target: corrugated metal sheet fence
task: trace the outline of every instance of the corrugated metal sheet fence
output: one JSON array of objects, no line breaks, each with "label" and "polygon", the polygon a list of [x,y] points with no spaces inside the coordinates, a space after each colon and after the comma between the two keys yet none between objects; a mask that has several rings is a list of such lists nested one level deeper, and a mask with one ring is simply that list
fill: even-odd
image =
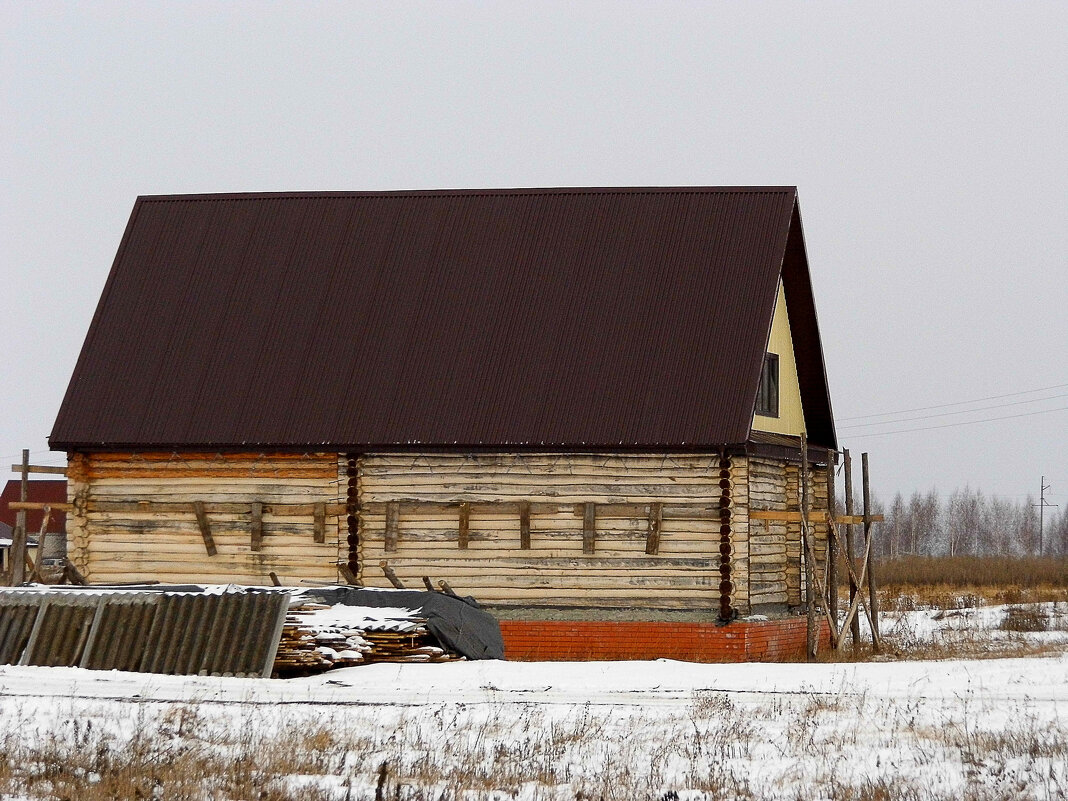
[{"label": "corrugated metal sheet fence", "polygon": [[14,590],[0,592],[0,664],[70,666],[106,670],[110,669],[176,675],[262,676],[270,678],[288,607],[289,593],[283,590],[254,589],[215,593],[195,592],[94,590],[89,592]]}]

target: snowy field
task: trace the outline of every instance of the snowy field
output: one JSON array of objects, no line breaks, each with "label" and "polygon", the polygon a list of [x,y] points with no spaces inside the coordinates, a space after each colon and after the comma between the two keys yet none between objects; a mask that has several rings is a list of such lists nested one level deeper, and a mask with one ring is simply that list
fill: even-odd
[{"label": "snowy field", "polygon": [[286,681],[163,676],[57,668],[0,667],[0,729],[6,760],[0,768],[0,797],[11,799],[65,798],[250,799],[894,799],[1064,799],[1068,794],[1068,635],[1062,628],[1068,607],[1043,606],[1053,630],[1022,634],[998,629],[1006,611],[995,606],[967,614],[908,612],[885,618],[890,639],[933,640],[964,630],[1028,639],[1045,655],[1028,658],[799,664],[698,665],[678,662],[377,664],[337,670],[312,678]]}]

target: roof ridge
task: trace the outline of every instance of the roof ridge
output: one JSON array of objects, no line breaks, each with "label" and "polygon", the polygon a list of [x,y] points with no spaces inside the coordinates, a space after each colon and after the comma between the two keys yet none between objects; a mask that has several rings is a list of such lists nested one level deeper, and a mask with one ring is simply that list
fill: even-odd
[{"label": "roof ridge", "polygon": [[775,194],[797,193],[797,186],[738,186],[622,187],[540,187],[453,189],[411,189],[405,190],[299,191],[234,192],[143,195],[138,197],[138,202],[211,201],[282,199],[348,198],[369,197],[462,197],[594,195],[644,195]]}]

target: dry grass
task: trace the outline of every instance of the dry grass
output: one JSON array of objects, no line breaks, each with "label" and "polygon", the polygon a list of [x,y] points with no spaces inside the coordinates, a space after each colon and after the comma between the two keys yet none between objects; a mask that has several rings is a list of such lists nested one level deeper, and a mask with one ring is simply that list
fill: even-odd
[{"label": "dry grass", "polygon": [[881,589],[891,596],[904,595],[913,597],[933,606],[949,606],[957,598],[977,598],[989,604],[1024,603],[1068,600],[1068,560],[1051,558],[971,557],[904,557],[891,560],[880,560],[877,564],[877,579]]},{"label": "dry grass", "polygon": [[[1031,636],[1068,627],[1068,561],[1062,559],[946,557],[906,557],[894,560],[881,560],[876,564],[884,646],[880,659],[977,659],[1039,657],[1065,653],[1065,638]],[[935,612],[935,621],[943,623],[934,636],[916,630],[907,613],[921,611]],[[826,661],[865,661],[875,657],[866,641],[857,649],[848,648],[844,654],[827,653],[821,657]],[[979,611],[988,607],[1009,605],[1002,622],[989,625],[981,624]],[[1053,604],[1055,609],[1038,609],[1040,603]]]},{"label": "dry grass", "polygon": [[274,715],[255,709],[189,704],[121,704],[71,700],[71,710],[46,726],[8,698],[0,709],[0,793],[28,799],[112,800],[123,799],[270,801],[415,801],[597,799],[601,801],[728,799],[834,798],[864,801],[897,798],[991,801],[1018,797],[1059,798],[1068,780],[1068,734],[1064,721],[1024,702],[1005,725],[980,698],[939,700],[869,698],[864,694],[761,694],[700,691],[679,705],[560,708],[502,701],[481,705],[433,703],[408,711],[386,706],[340,710],[294,707]]}]

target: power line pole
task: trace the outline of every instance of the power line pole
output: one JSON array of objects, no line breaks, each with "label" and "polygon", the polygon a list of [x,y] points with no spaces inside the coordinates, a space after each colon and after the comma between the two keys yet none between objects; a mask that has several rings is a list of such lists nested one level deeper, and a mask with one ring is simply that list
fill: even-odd
[{"label": "power line pole", "polygon": [[1058,507],[1058,504],[1050,504],[1046,502],[1044,495],[1045,491],[1051,488],[1051,485],[1045,485],[1045,476],[1041,476],[1040,483],[1040,504],[1032,504],[1032,508],[1036,506],[1040,509],[1040,557],[1044,555],[1044,509],[1047,507]]}]

